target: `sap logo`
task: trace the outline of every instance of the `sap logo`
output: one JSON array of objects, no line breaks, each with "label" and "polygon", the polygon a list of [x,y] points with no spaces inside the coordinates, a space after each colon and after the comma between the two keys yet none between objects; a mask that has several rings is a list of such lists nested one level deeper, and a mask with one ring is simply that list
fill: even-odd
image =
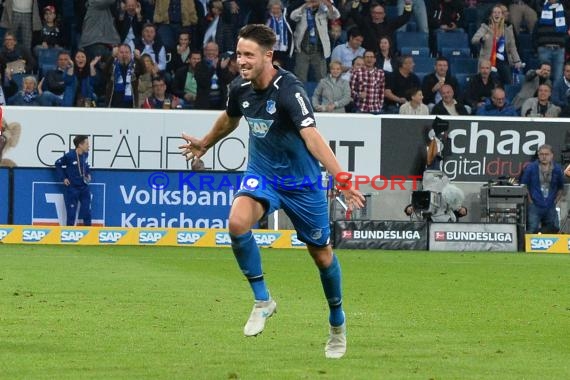
[{"label": "sap logo", "polygon": [[[282,235],[279,233],[257,233],[253,235],[255,240],[258,245],[262,247],[266,247],[271,245]],[[216,245],[221,245],[226,246],[231,245],[231,239],[229,233],[216,233],[215,238]]]},{"label": "sap logo", "polygon": [[547,250],[559,240],[558,238],[531,238],[530,241],[531,249],[534,250],[539,250],[543,251]]},{"label": "sap logo", "polygon": [[62,230],[60,234],[60,241],[63,243],[74,243],[78,242],[84,237],[88,234],[88,230]]},{"label": "sap logo", "polygon": [[177,244],[186,244],[190,245],[195,243],[206,233],[202,232],[178,232],[177,235]]},{"label": "sap logo", "polygon": [[154,244],[161,240],[166,234],[166,231],[162,230],[164,231],[140,231],[139,234],[139,243],[142,244]]},{"label": "sap logo", "polygon": [[42,240],[45,236],[49,234],[50,230],[48,229],[24,229],[23,232],[22,236],[22,240],[25,242],[38,242]]},{"label": "sap logo", "polygon": [[114,244],[118,242],[127,232],[128,231],[122,230],[103,230],[99,232],[99,243],[112,244]]},{"label": "sap logo", "polygon": [[273,123],[273,120],[256,119],[252,118],[247,118],[247,121],[249,125],[252,135],[259,138],[264,138],[268,132],[270,128]]},{"label": "sap logo", "polygon": [[291,245],[294,247],[302,247],[306,246],[306,244],[299,240],[297,236],[297,234],[292,234],[291,237]]},{"label": "sap logo", "polygon": [[264,247],[270,246],[282,235],[279,233],[261,233],[257,234],[254,234],[254,239],[255,237],[256,242],[259,246]]},{"label": "sap logo", "polygon": [[11,228],[6,228],[4,229],[0,229],[0,241],[4,238],[9,234],[10,234],[13,229]]},{"label": "sap logo", "polygon": [[216,245],[220,245],[225,246],[231,245],[231,239],[229,233],[216,233],[215,236],[215,241]]}]

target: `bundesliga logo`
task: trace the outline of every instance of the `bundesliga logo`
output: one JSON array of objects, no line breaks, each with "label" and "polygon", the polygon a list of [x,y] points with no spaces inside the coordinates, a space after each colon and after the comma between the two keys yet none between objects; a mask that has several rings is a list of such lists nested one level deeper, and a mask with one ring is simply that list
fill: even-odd
[{"label": "bundesliga logo", "polygon": [[438,241],[445,241],[446,239],[445,232],[440,231],[436,231],[435,234],[435,240]]},{"label": "bundesliga logo", "polygon": [[349,230],[345,231],[342,231],[342,238],[345,239],[352,239],[353,237],[353,231]]},{"label": "bundesliga logo", "polygon": [[434,237],[435,241],[465,242],[505,242],[505,243],[513,241],[513,237],[511,233],[497,232],[480,232],[458,231],[434,231]]}]

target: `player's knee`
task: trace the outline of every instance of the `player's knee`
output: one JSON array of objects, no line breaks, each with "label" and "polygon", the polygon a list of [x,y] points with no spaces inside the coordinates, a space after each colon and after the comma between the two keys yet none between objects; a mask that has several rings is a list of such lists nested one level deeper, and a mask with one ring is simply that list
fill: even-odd
[{"label": "player's knee", "polygon": [[317,267],[321,268],[325,268],[329,267],[332,261],[333,256],[332,255],[332,250],[330,246],[322,247],[308,246],[308,249]]},{"label": "player's knee", "polygon": [[250,223],[244,218],[237,215],[231,215],[229,219],[229,221],[228,228],[231,235],[238,236],[244,234],[250,230],[251,228]]}]

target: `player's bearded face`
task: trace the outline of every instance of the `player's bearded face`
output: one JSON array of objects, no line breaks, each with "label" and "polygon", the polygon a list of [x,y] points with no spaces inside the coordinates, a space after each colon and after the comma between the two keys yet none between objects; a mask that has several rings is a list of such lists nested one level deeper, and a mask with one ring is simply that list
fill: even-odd
[{"label": "player's bearded face", "polygon": [[242,78],[249,80],[255,80],[261,73],[264,69],[267,60],[271,61],[271,53],[264,50],[255,42],[249,40],[239,39],[237,47],[237,60]]}]

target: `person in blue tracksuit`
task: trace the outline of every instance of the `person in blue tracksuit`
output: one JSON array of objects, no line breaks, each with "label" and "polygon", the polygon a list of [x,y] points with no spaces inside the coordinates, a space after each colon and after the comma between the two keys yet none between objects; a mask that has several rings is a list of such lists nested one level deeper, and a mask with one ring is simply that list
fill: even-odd
[{"label": "person in blue tracksuit", "polygon": [[73,140],[75,148],[65,154],[55,162],[58,179],[65,185],[64,198],[67,214],[66,226],[74,226],[76,222],[78,203],[80,204],[79,217],[85,226],[91,226],[91,193],[89,188],[89,184],[91,180],[90,168],[88,162],[88,154],[90,146],[88,136],[84,135],[78,135]]}]

